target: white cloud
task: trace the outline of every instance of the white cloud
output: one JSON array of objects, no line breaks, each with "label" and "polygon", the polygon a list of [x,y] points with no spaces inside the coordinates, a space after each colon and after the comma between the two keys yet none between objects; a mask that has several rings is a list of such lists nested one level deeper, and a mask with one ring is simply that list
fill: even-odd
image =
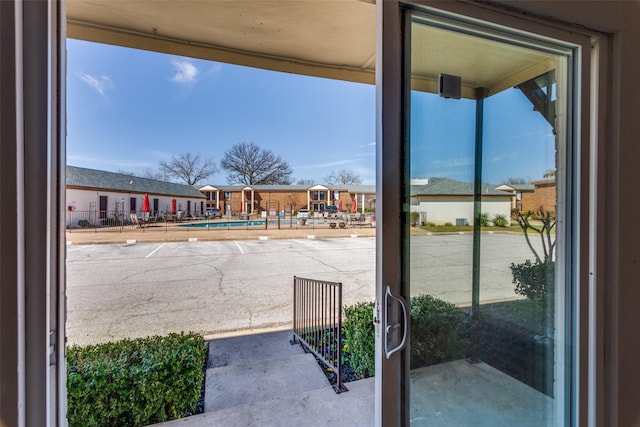
[{"label": "white cloud", "polygon": [[359,146],[362,148],[364,148],[372,146],[376,146],[376,142],[375,141],[367,144],[361,145]]},{"label": "white cloud", "polygon": [[81,154],[67,153],[67,164],[74,166],[84,167],[101,170],[111,170],[115,167],[127,170],[142,168],[152,168],[157,166],[157,163],[150,161],[136,161],[128,159],[116,158],[108,158],[104,157]]},{"label": "white cloud", "polygon": [[114,89],[115,85],[109,76],[104,75],[100,76],[94,76],[86,73],[78,72],[75,74],[83,81],[88,85],[93,88],[102,96],[106,97],[106,91]]},{"label": "white cloud", "polygon": [[172,80],[178,83],[195,83],[199,74],[199,70],[197,68],[189,59],[183,59],[179,60],[175,59],[171,61],[177,73],[172,77]]},{"label": "white cloud", "polygon": [[310,165],[297,166],[293,167],[293,169],[298,170],[315,169],[319,169],[349,164],[353,163],[353,160],[349,159],[344,159],[346,160],[340,160],[332,162],[323,163],[319,163]]},{"label": "white cloud", "polygon": [[443,168],[460,167],[472,165],[474,164],[474,159],[467,157],[460,157],[458,158],[454,158],[438,160],[434,160],[432,163],[433,166],[439,168]]}]

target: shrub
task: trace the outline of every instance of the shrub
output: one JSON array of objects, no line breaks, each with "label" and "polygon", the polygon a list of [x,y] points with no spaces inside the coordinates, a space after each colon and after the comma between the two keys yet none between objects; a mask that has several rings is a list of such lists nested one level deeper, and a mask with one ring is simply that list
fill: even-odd
[{"label": "shrub", "polygon": [[82,228],[86,228],[90,226],[90,224],[88,220],[86,219],[82,219],[78,221],[78,226]]},{"label": "shrub", "polygon": [[480,225],[485,227],[488,226],[489,226],[489,215],[486,213],[481,213],[480,216],[479,221],[480,219]]},{"label": "shrub", "polygon": [[502,215],[496,215],[493,221],[493,222],[496,227],[507,227],[507,221],[506,216]]},{"label": "shrub", "polygon": [[[464,313],[457,309],[454,305],[428,295],[422,295],[411,298],[411,369],[463,358],[466,345],[466,341],[464,337],[466,326]],[[358,377],[363,378],[375,375],[375,328],[372,321],[374,302],[367,302],[345,308],[345,320],[343,324],[343,331],[345,335],[347,348],[350,356],[350,365]]]},{"label": "shrub", "polygon": [[411,211],[413,212],[410,212],[410,223],[413,225],[417,225],[417,224],[419,220],[419,213],[415,211]]},{"label": "shrub", "polygon": [[450,227],[454,225],[450,222],[446,222],[444,225],[445,226],[447,226]]},{"label": "shrub", "polygon": [[374,375],[375,369],[375,328],[373,322],[373,314],[374,302],[363,302],[352,306],[344,307],[345,319],[343,323],[343,330],[346,340],[347,351],[349,352],[350,358],[349,364],[359,378],[365,378]]},{"label": "shrub", "polygon": [[200,396],[206,352],[203,337],[195,334],[171,334],[167,336],[157,336],[133,340],[127,340],[83,347],[73,346],[68,349],[67,358],[68,421],[70,426],[102,426],[113,425],[142,426],[192,415]]},{"label": "shrub", "polygon": [[[536,213],[542,224],[537,226],[532,225],[529,220],[532,213],[522,214],[518,217],[518,223],[523,230],[525,239],[535,258],[534,264],[529,259],[521,264],[511,264],[512,275],[516,293],[526,296],[544,307],[551,309],[553,305],[554,291],[554,271],[555,267],[554,256],[557,241],[551,236],[556,223],[554,216],[540,207]],[[542,254],[532,246],[529,236],[529,231],[534,231],[539,235],[542,245]]]},{"label": "shrub", "polygon": [[518,264],[512,263],[510,267],[513,275],[513,282],[515,285],[515,292],[528,298],[544,307],[549,303],[553,308],[553,301],[547,301],[547,298],[553,298],[554,294],[554,261],[548,259],[545,261],[537,261],[534,263],[527,259],[524,263]]},{"label": "shrub", "polygon": [[411,298],[411,348],[410,363],[412,369],[463,358],[466,346],[466,342],[464,338],[465,326],[465,315],[452,304],[428,295],[422,295]]}]

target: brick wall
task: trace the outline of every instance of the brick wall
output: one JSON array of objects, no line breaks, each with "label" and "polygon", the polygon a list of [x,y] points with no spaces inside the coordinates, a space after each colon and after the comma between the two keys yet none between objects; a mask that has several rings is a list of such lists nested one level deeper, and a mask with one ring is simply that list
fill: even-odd
[{"label": "brick wall", "polygon": [[557,203],[556,196],[556,185],[555,181],[540,181],[532,183],[536,186],[534,192],[522,192],[522,200],[519,202],[522,206],[521,212],[525,212],[529,211],[536,212],[541,206],[546,211],[555,212]]}]

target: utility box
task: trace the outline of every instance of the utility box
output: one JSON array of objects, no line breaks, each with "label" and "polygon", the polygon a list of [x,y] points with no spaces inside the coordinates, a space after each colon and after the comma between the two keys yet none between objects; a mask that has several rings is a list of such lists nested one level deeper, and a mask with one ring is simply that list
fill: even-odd
[{"label": "utility box", "polygon": [[469,224],[467,218],[457,218],[456,221],[456,226],[468,226]]}]

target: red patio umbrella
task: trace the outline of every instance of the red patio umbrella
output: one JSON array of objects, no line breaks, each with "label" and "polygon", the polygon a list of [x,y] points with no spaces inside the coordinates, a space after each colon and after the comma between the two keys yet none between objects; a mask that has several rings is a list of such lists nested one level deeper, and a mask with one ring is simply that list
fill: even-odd
[{"label": "red patio umbrella", "polygon": [[352,213],[357,213],[357,197],[354,197],[353,202]]},{"label": "red patio umbrella", "polygon": [[174,199],[176,198],[172,199],[172,213],[175,214],[177,209],[176,208],[176,199]]},{"label": "red patio umbrella", "polygon": [[147,217],[150,211],[150,207],[149,198],[147,193],[145,193],[144,196],[142,205],[141,210],[144,214],[145,212]]},{"label": "red patio umbrella", "polygon": [[145,193],[141,210],[143,211],[141,212],[148,212],[150,211],[150,207],[149,198],[147,193]]},{"label": "red patio umbrella", "polygon": [[343,203],[341,199],[339,201],[339,211],[342,211],[343,209]]}]

